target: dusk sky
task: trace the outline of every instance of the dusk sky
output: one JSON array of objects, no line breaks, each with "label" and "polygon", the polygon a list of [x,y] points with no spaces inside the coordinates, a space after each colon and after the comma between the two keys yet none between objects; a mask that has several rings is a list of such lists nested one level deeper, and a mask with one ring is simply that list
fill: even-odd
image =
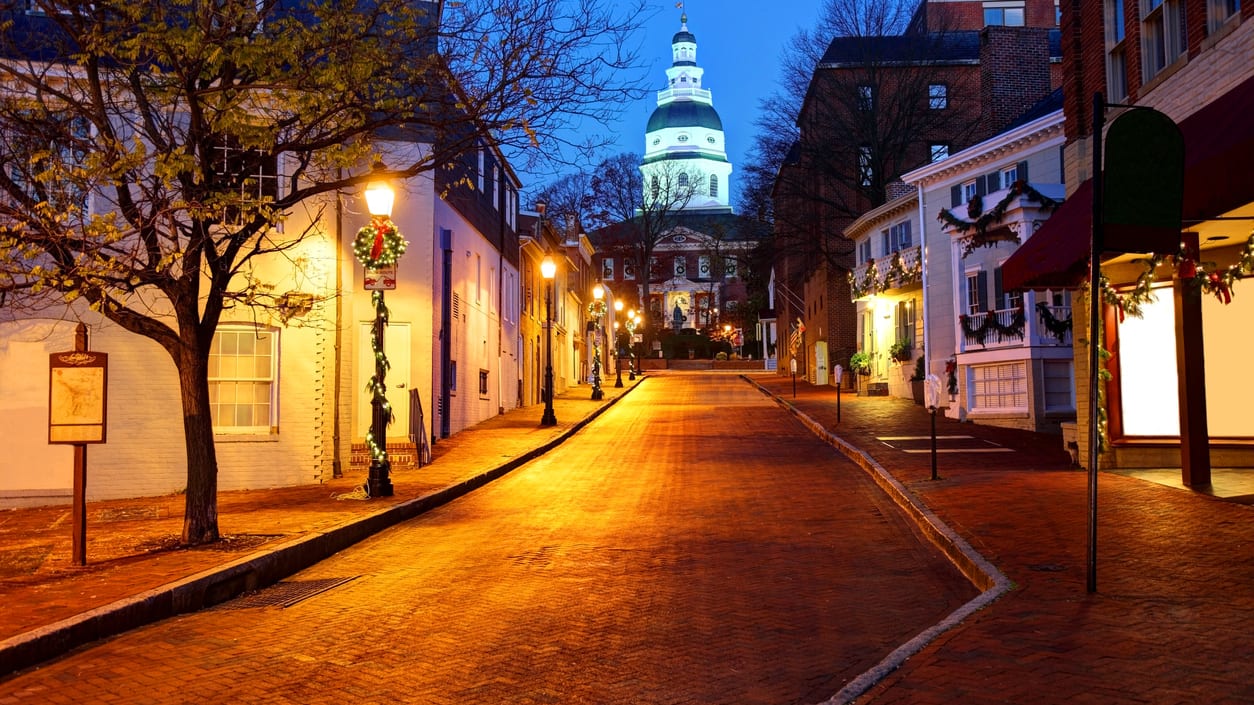
[{"label": "dusk sky", "polygon": [[724,125],[729,157],[735,169],[731,177],[733,205],[739,193],[739,175],[752,145],[759,101],[774,91],[779,76],[781,51],[800,27],[814,25],[820,12],[821,0],[785,0],[766,4],[758,0],[685,0],[684,10],[677,9],[674,2],[662,2],[640,34],[642,60],[650,65],[647,76],[650,93],[642,100],[626,107],[613,132],[619,136],[615,148],[608,151],[606,156],[625,151],[642,153],[645,146],[644,133],[646,122],[656,106],[656,91],[665,88],[666,70],[671,64],[671,37],[679,30],[681,12],[687,11],[689,29],[697,38],[697,62],[704,70],[704,87],[712,91],[714,105]]}]

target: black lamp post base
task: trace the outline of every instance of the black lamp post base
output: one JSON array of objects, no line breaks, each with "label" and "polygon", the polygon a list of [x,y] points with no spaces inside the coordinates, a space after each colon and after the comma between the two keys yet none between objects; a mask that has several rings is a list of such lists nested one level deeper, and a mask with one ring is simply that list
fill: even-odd
[{"label": "black lamp post base", "polygon": [[540,424],[542,426],[553,426],[557,424],[557,421],[554,413],[552,409],[546,409],[542,417]]},{"label": "black lamp post base", "polygon": [[603,400],[604,396],[603,389],[597,388],[592,390],[591,399],[596,401]]},{"label": "black lamp post base", "polygon": [[368,474],[367,490],[370,497],[384,497],[393,496],[394,489],[389,477],[390,469],[390,463],[386,461],[372,461]]}]

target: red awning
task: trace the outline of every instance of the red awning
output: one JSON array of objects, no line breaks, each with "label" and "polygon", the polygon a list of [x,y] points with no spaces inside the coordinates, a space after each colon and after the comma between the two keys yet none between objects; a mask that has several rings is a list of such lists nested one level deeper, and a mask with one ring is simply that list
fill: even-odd
[{"label": "red awning", "polygon": [[[1254,113],[1254,80],[1253,76],[1179,123],[1185,144],[1183,211],[1184,225],[1209,219],[1254,201],[1254,125],[1248,117]],[[1091,240],[1092,182],[1084,181],[1055,212],[1003,265],[1003,287],[1008,289],[1076,286],[1086,275]]]},{"label": "red awning", "polygon": [[1092,198],[1092,180],[1085,180],[1055,211],[1040,229],[1029,237],[1002,265],[1002,284],[1004,289],[1045,288],[1063,288],[1076,286],[1087,274],[1087,263],[1091,246]]}]

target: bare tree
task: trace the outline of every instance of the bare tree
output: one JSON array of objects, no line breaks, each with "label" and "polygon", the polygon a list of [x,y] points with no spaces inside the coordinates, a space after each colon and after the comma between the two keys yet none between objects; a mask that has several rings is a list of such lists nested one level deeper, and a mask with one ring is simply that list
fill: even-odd
[{"label": "bare tree", "polygon": [[[640,307],[646,306],[650,300],[651,258],[656,247],[676,225],[681,213],[695,195],[704,191],[707,177],[704,173],[682,167],[678,162],[670,161],[663,163],[650,172],[650,181],[646,184],[640,169],[641,159],[637,153],[623,153],[603,161],[596,169],[591,181],[591,202],[588,212],[592,224],[601,228],[599,248],[603,251],[616,254],[634,263],[640,285]],[[646,331],[657,325],[659,321],[650,321]]]},{"label": "bare tree", "polygon": [[546,203],[546,214],[554,225],[568,235],[578,233],[581,228],[585,228],[588,217],[586,212],[590,204],[592,181],[591,175],[582,170],[566,175],[546,186],[535,196],[535,203]]},{"label": "bare tree", "polygon": [[15,315],[40,307],[88,306],[127,330],[155,341],[170,355],[178,372],[188,462],[183,542],[193,544],[217,540],[217,464],[208,396],[207,365],[210,346],[226,305],[272,305],[244,274],[253,260],[294,248],[303,233],[277,233],[286,213],[335,192],[360,189],[381,138],[426,144],[409,163],[391,165],[388,177],[411,177],[448,165],[486,139],[523,155],[560,152],[562,131],[578,119],[610,119],[618,103],[640,96],[636,57],[621,51],[643,8],[640,4],[580,0],[466,0],[456,3],[404,0],[324,3],[313,0],[224,0],[188,3],[67,0],[31,0],[32,12],[6,2],[0,24],[0,300]]},{"label": "bare tree", "polygon": [[943,18],[935,12],[929,23],[911,21],[918,3],[901,0],[828,0],[819,30],[798,33],[785,55],[782,88],[762,104],[754,155],[760,161],[747,169],[759,200],[772,173],[772,203],[779,255],[845,266],[852,247],[841,235],[844,227],[861,214],[891,199],[890,185],[903,173],[927,162],[943,150],[960,148],[970,141],[975,124],[972,109],[978,105],[978,78],[953,60],[962,49],[959,33],[945,31]]}]

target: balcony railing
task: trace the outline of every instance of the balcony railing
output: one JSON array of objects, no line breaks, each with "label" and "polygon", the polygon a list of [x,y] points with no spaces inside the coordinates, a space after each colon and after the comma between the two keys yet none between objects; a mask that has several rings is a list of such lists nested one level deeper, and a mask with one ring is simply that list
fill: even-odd
[{"label": "balcony railing", "polygon": [[[1019,346],[1058,346],[1067,347],[1071,345],[1071,307],[1047,305],[1043,303],[1033,304],[1029,298],[1026,308],[1003,309],[966,315],[959,318],[964,351],[971,351]],[[1032,310],[1033,315],[1028,315],[1026,310]]]},{"label": "balcony railing", "polygon": [[921,246],[913,246],[874,260],[869,261],[855,268],[849,277],[854,299],[877,293],[890,291],[921,281]]}]

